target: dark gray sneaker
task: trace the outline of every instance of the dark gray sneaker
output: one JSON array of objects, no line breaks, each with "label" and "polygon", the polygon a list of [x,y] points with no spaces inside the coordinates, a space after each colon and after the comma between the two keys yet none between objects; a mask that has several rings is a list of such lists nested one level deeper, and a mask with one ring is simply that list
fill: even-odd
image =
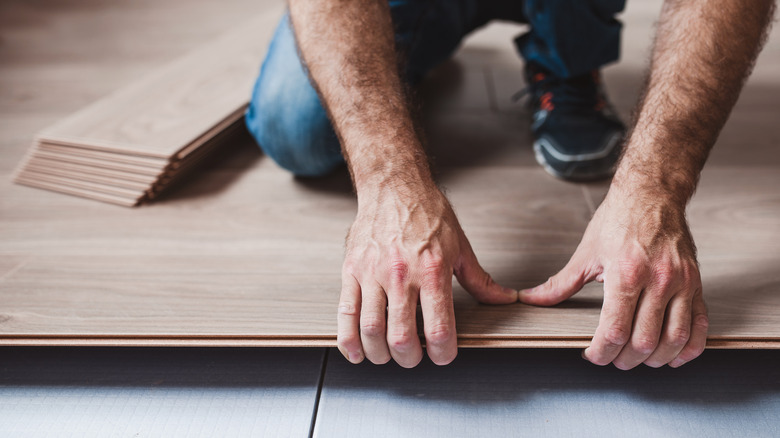
[{"label": "dark gray sneaker", "polygon": [[547,172],[558,178],[569,181],[593,181],[606,179],[612,176],[621,151],[626,128],[608,102],[598,71],[568,79],[559,79],[537,65],[527,63],[525,72],[528,87],[525,92],[530,95],[529,103],[533,116],[532,123],[535,157]]}]

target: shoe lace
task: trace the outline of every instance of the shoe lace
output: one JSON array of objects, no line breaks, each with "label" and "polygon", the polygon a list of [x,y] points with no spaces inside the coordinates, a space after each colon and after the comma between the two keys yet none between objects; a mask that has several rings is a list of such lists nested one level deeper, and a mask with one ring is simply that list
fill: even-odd
[{"label": "shoe lace", "polygon": [[551,111],[557,108],[566,108],[573,109],[592,108],[598,111],[604,108],[607,104],[601,88],[601,83],[598,71],[568,79],[561,79],[547,73],[539,71],[529,71],[526,76],[528,85],[514,94],[511,99],[514,103],[529,95],[528,105],[535,108]]}]

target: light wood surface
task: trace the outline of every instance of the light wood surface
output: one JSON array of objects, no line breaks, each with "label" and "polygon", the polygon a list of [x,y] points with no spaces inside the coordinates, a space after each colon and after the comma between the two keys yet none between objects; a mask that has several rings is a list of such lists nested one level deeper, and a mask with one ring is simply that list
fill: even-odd
[{"label": "light wood surface", "polygon": [[42,142],[37,145],[38,149],[51,152],[82,157],[98,157],[103,160],[113,162],[132,164],[157,169],[165,168],[169,164],[169,160],[160,158],[147,157],[127,154],[111,153],[83,148],[76,146],[66,146]]},{"label": "light wood surface", "polygon": [[[16,179],[18,183],[113,203],[116,197],[125,198],[134,205],[154,198],[185,173],[192,170],[213,150],[225,133],[240,124],[260,62],[282,11],[277,4],[251,20],[232,29],[223,36],[62,120],[37,134],[30,153],[20,166]],[[129,174],[150,176],[145,187],[138,187],[139,177],[132,178],[133,183],[123,182]],[[74,174],[74,165],[80,166],[84,175]]]},{"label": "light wood surface", "polygon": [[199,138],[206,132],[243,108],[248,101],[260,62],[281,14],[281,8],[275,6],[257,17],[235,27],[223,36],[167,66],[151,73],[146,77],[79,111],[38,134],[38,141],[80,145],[97,149],[163,158],[171,157]]},{"label": "light wood surface", "polygon": [[[322,346],[335,344],[337,299],[344,237],[357,208],[345,170],[322,180],[296,180],[262,155],[244,131],[212,144],[217,154],[204,157],[206,167],[160,197],[151,206],[131,210],[14,185],[10,180],[12,165],[22,158],[34,133],[84,104],[82,96],[108,92],[114,66],[100,63],[112,47],[94,47],[80,56],[95,69],[93,78],[82,68],[65,90],[59,76],[71,77],[50,45],[76,46],[96,30],[51,38],[58,29],[90,27],[91,19],[52,12],[36,32],[26,33],[23,25],[0,27],[0,36],[11,43],[1,46],[0,80],[20,90],[38,90],[30,95],[0,94],[0,154],[0,345],[227,345]],[[567,263],[607,185],[579,185],[560,182],[545,174],[533,160],[525,114],[521,108],[502,106],[498,79],[490,87],[484,77],[509,77],[516,63],[508,41],[520,28],[503,24],[485,29],[467,41],[455,60],[469,70],[454,86],[463,88],[448,111],[441,110],[440,89],[430,88],[428,119],[438,178],[445,187],[481,262],[499,281],[513,287],[528,287],[544,280]],[[710,348],[780,348],[780,251],[780,180],[777,124],[766,122],[780,118],[780,79],[766,72],[778,52],[776,30],[705,172],[689,212],[700,255],[705,292],[711,315]],[[465,347],[583,347],[596,327],[602,292],[594,283],[571,300],[553,308],[479,305],[457,286],[455,292],[459,344]],[[623,115],[642,79],[643,51],[624,51],[625,62],[605,72]],[[651,30],[642,5],[625,14],[627,43]],[[122,57],[121,70],[155,67],[142,54],[133,62]],[[138,23],[123,21],[118,13],[112,32],[139,32]],[[126,197],[95,193],[110,202],[132,204]],[[193,48],[184,46],[166,52],[171,59]],[[132,77],[116,76],[114,88],[132,82]],[[489,99],[468,103],[480,91]],[[229,19],[213,35],[232,26]],[[147,2],[149,10],[162,6]]]}]

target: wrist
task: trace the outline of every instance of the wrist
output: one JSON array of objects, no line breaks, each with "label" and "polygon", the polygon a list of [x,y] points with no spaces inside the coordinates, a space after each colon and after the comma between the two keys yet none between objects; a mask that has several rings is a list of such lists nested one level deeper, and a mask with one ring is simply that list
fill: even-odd
[{"label": "wrist", "polygon": [[692,170],[683,164],[663,159],[661,151],[642,157],[637,153],[629,151],[623,158],[612,180],[608,196],[616,198],[643,200],[648,203],[673,207],[684,209],[693,194],[697,181],[696,176],[692,174]]}]

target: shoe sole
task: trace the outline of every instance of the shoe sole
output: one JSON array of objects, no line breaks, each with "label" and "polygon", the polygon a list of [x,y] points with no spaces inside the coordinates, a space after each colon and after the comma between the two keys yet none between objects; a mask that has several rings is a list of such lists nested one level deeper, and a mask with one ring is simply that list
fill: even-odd
[{"label": "shoe sole", "polygon": [[534,155],[537,162],[546,172],[555,177],[562,180],[572,182],[591,182],[605,180],[610,178],[614,175],[615,167],[613,163],[607,170],[599,172],[594,172],[586,170],[610,155],[616,144],[620,142],[621,134],[616,134],[616,138],[610,141],[611,146],[605,149],[607,152],[603,154],[596,154],[600,159],[585,160],[579,161],[569,159],[569,163],[576,162],[576,164],[569,164],[571,166],[568,171],[564,173],[554,168],[548,161],[544,153],[545,147],[543,143],[547,140],[536,140],[533,145]]}]

